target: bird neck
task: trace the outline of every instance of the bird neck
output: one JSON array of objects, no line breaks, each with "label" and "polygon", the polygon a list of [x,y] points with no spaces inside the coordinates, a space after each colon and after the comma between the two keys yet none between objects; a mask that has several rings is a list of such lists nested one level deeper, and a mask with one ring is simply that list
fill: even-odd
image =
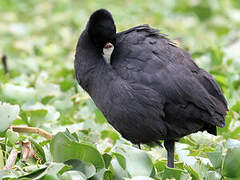
[{"label": "bird neck", "polygon": [[[75,57],[74,65],[76,77],[79,84],[92,96],[96,92],[94,91],[106,91],[102,88],[107,87],[107,84],[111,82],[111,79],[116,75],[114,74],[111,65],[107,64],[104,60],[103,54],[100,52],[103,50],[100,50],[95,46],[90,37],[87,31],[85,30],[80,37],[77,47]],[[102,93],[98,92],[98,95]]]}]

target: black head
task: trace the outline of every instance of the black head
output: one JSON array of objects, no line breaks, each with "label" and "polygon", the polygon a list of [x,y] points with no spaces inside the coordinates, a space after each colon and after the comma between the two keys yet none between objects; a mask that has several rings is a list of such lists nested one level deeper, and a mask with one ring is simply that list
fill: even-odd
[{"label": "black head", "polygon": [[115,41],[116,29],[111,13],[104,9],[100,9],[96,11],[91,15],[91,16],[88,23],[88,31],[93,42],[98,48],[103,49],[104,46],[109,42],[115,45]]}]

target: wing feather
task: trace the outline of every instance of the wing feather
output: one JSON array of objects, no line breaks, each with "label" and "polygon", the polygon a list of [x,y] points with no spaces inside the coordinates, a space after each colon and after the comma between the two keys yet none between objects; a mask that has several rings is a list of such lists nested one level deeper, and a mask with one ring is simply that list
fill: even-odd
[{"label": "wing feather", "polygon": [[201,118],[208,123],[222,127],[224,126],[224,118],[228,109],[226,101],[219,86],[209,73],[199,68],[193,61],[190,55],[186,52],[178,47],[157,30],[153,29],[146,25],[142,25],[123,32],[117,35],[117,42],[111,58],[111,65],[123,79],[129,82],[138,83],[154,90],[162,97],[164,97],[167,103],[172,103],[185,105],[191,103],[201,110],[208,113],[213,118],[209,119]]}]

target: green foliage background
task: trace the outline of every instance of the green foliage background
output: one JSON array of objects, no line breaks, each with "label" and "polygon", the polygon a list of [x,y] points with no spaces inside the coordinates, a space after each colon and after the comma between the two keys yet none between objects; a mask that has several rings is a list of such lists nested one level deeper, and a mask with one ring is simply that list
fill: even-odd
[{"label": "green foliage background", "polygon": [[[239,0],[158,0],[153,1],[135,0],[121,0],[117,1],[103,0],[82,0],[78,1],[60,0],[41,1],[37,0],[0,0],[0,55],[6,54],[9,71],[8,75],[4,74],[3,66],[0,65],[0,116],[1,127],[0,154],[0,179],[114,179],[119,180],[123,179],[142,180],[175,178],[176,179],[201,179],[212,180],[240,178],[239,168],[240,164],[240,77],[240,5]],[[136,148],[129,142],[125,140],[109,125],[88,96],[76,83],[73,68],[74,52],[79,35],[84,28],[90,14],[98,8],[106,8],[112,12],[118,32],[139,24],[148,24],[159,29],[180,46],[190,52],[199,66],[209,71],[220,85],[228,101],[230,110],[226,118],[226,127],[218,130],[219,136],[215,137],[205,132],[201,132],[182,138],[176,145],[176,169],[166,168],[166,151],[162,148],[143,145],[141,150]],[[7,129],[11,123],[15,125],[21,125],[39,127],[54,135],[51,141],[35,134],[16,133]],[[31,158],[26,161],[22,161],[22,141],[31,142],[36,153],[35,158]],[[11,149],[16,149],[19,153],[14,166],[10,169],[3,169]]]}]

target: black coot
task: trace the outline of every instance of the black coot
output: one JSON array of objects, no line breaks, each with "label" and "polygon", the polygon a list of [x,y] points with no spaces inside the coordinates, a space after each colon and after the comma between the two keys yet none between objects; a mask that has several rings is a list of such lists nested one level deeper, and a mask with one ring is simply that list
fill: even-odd
[{"label": "black coot", "polygon": [[[225,123],[225,115],[228,110],[227,103],[219,86],[210,74],[196,65],[189,54],[174,44],[157,30],[145,25],[137,26],[123,32],[117,33],[111,13],[103,9],[94,12],[91,16],[85,29],[80,36],[77,46],[74,65],[76,77],[78,82],[88,93],[111,125],[125,138],[136,144],[157,142],[164,139],[164,145],[168,153],[168,167],[174,167],[174,142],[186,135],[199,131],[205,130],[216,136],[216,126],[220,127],[224,127]],[[104,60],[103,51],[104,46],[109,42],[113,44],[114,48],[111,58],[110,64]]]}]

